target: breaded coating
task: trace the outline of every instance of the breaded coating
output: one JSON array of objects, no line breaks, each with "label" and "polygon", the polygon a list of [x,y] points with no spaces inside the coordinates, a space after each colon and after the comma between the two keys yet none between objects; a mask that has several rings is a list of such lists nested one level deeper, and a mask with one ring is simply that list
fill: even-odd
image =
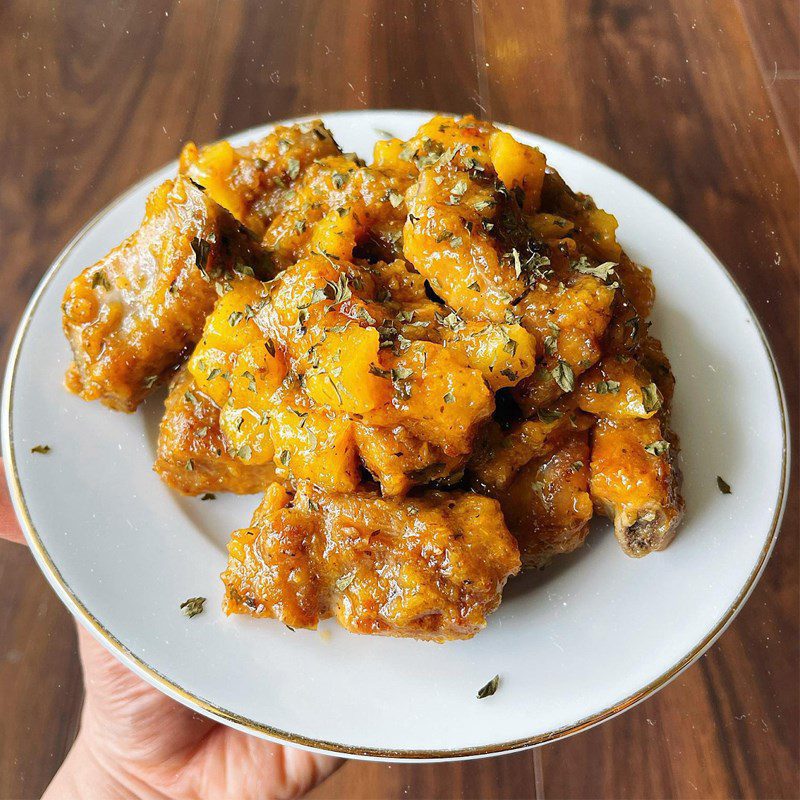
[{"label": "breaded coating", "polygon": [[278,126],[264,138],[237,149],[225,140],[199,148],[192,141],[184,147],[180,159],[180,172],[204,188],[213,199],[233,214],[235,218],[259,236],[263,234],[270,222],[291,198],[298,183],[310,165],[322,158],[336,155],[341,152],[330,132],[319,119],[290,126]]},{"label": "breaded coating", "polygon": [[171,382],[159,431],[157,458],[153,469],[167,485],[183,494],[195,495],[207,492],[225,491],[241,494],[261,492],[275,479],[275,471],[271,464],[261,465],[249,465],[227,454],[228,444],[222,434],[219,423],[219,408],[207,397],[198,390],[190,373],[184,366]]},{"label": "breaded coating", "polygon": [[530,460],[515,476],[511,483],[499,496],[506,523],[518,542],[524,567],[540,568],[545,566],[557,555],[572,552],[582,545],[589,531],[589,522],[593,514],[593,505],[589,493],[589,443],[587,431],[574,431],[566,434],[551,455]]},{"label": "breaded coating", "polygon": [[499,216],[498,210],[506,204],[495,179],[458,170],[452,161],[423,169],[417,182],[407,194],[409,215],[404,230],[404,255],[430,283],[434,291],[452,308],[466,319],[502,322],[513,312],[512,303],[519,300],[525,290],[525,284],[511,257],[505,257],[495,230]]},{"label": "breaded coating", "polygon": [[658,375],[658,385],[643,365],[630,356],[611,356],[584,375],[576,394],[579,408],[598,417],[592,436],[591,476],[590,491],[596,508],[613,519],[616,536],[625,552],[636,557],[665,548],[672,539],[683,514],[683,500],[680,494],[681,475],[677,463],[678,440],[669,427],[669,404],[673,383],[669,365],[658,341],[648,338],[643,345],[643,358]]},{"label": "breaded coating", "polygon": [[555,555],[570,552],[582,544],[588,532],[588,524],[594,512],[589,494],[589,430],[593,418],[576,409],[570,400],[563,400],[548,410],[544,418],[522,422],[505,432],[497,424],[488,426],[477,445],[468,467],[473,487],[499,499],[509,529],[517,539],[524,568],[544,567]]},{"label": "breaded coating", "polygon": [[67,376],[68,388],[88,401],[98,399],[114,410],[133,411],[154,386],[167,376],[199,338],[206,315],[211,311],[217,298],[217,284],[235,278],[237,269],[264,274],[268,267],[263,250],[243,233],[231,215],[185,178],[165,181],[148,198],[144,220],[137,231],[95,265],[84,270],[67,288],[63,302],[63,327],[72,347],[74,362]]},{"label": "breaded coating", "polygon": [[389,261],[401,255],[400,241],[406,213],[404,195],[408,182],[398,178],[395,173],[375,167],[366,168],[355,156],[334,156],[319,160],[310,166],[297,182],[294,190],[272,220],[264,235],[264,244],[275,253],[279,262],[286,265],[312,254],[324,254],[332,258],[379,260]]},{"label": "breaded coating", "polygon": [[520,569],[518,548],[505,526],[497,501],[469,493],[429,491],[419,497],[396,500],[383,499],[372,491],[338,495],[323,493],[303,483],[293,498],[278,484],[272,485],[254,515],[250,527],[234,532],[230,541],[228,566],[222,576],[226,589],[225,612],[275,618],[294,628],[316,628],[320,620],[332,617],[351,632],[443,641],[470,638],[486,625],[486,616],[498,607],[505,580]]}]

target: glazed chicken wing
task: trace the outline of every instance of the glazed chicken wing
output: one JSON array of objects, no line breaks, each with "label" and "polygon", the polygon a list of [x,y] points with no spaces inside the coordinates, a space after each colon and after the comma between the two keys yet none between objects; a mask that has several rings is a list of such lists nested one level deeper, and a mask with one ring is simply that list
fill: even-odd
[{"label": "glazed chicken wing", "polygon": [[573,431],[566,434],[555,450],[546,456],[532,459],[517,474],[499,498],[507,525],[518,541],[524,567],[540,568],[545,566],[557,555],[571,552],[582,545],[589,531],[589,523],[593,514],[593,507],[589,492],[589,443],[587,431]]},{"label": "glazed chicken wing", "polygon": [[272,485],[254,515],[250,527],[234,532],[230,541],[228,566],[222,576],[226,589],[225,611],[277,618],[291,627],[316,628],[319,621],[333,616],[349,631],[440,641],[470,638],[486,625],[486,616],[499,605],[501,591],[508,577],[518,571],[520,562],[516,545],[505,525],[497,502],[469,493],[431,491],[413,499],[389,500],[369,491],[339,495],[323,493],[303,483],[293,498],[278,484]]},{"label": "glazed chicken wing", "polygon": [[68,388],[87,400],[98,399],[110,408],[132,412],[153,386],[165,378],[199,337],[206,317],[217,299],[217,284],[235,277],[237,269],[263,274],[268,267],[261,247],[248,239],[231,215],[185,178],[166,181],[149,196],[143,223],[129,238],[94,265],[84,270],[67,288],[63,303],[63,327],[72,347],[74,362],[67,376]]},{"label": "glazed chicken wing", "polygon": [[623,257],[614,237],[615,219],[596,208],[588,198],[577,198],[561,183],[551,180],[542,153],[489,126],[437,117],[438,127],[425,126],[426,134],[405,152],[419,170],[417,180],[405,195],[409,214],[404,230],[403,254],[429,282],[434,291],[466,322],[483,321],[523,326],[534,345],[540,362],[523,371],[498,369],[511,379],[504,385],[492,380],[493,388],[517,386],[515,396],[522,411],[529,416],[574,388],[574,379],[600,358],[608,328],[617,309],[628,312],[622,294],[621,271],[633,276],[634,266]]},{"label": "glazed chicken wing", "polygon": [[669,405],[672,389],[672,378],[669,365],[657,340],[649,339],[644,343],[642,360],[650,366],[658,377],[658,383],[641,363],[629,356],[614,356],[604,360],[582,378],[577,394],[578,406],[598,418],[592,434],[591,476],[590,491],[596,508],[613,519],[616,537],[627,554],[637,557],[665,548],[673,537],[683,514],[683,500],[680,494],[680,473],[677,463],[678,440],[669,427]]},{"label": "glazed chicken wing", "polygon": [[271,221],[264,235],[264,244],[275,253],[280,262],[287,264],[314,253],[350,260],[361,255],[370,260],[391,260],[400,254],[399,242],[405,216],[404,192],[407,183],[392,172],[373,167],[368,169],[356,157],[340,155],[321,159],[312,164],[297,182],[294,190]]}]

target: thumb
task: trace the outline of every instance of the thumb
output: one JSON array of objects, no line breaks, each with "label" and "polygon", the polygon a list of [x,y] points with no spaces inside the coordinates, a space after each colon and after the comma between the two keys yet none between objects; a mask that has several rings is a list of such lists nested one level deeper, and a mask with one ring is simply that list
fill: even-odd
[{"label": "thumb", "polygon": [[[16,518],[11,502],[10,495],[4,477],[0,476],[0,539],[5,539],[14,542],[24,544],[25,540]],[[2,472],[2,461],[0,458],[0,472]]]}]

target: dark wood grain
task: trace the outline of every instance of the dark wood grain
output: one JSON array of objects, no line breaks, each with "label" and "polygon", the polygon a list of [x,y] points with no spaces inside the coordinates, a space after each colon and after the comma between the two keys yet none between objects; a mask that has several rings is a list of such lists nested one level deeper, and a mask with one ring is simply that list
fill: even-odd
[{"label": "dark wood grain", "polygon": [[800,72],[800,5],[796,0],[789,2],[782,0],[736,0],[747,24],[756,55],[769,69],[769,73],[778,72]]},{"label": "dark wood grain", "polygon": [[[797,4],[789,0],[664,0],[658,3],[609,0],[454,1],[264,2],[197,0],[120,3],[80,0],[5,0],[0,6],[0,239],[3,243],[0,348],[6,354],[16,320],[44,270],[75,230],[127,186],[174,156],[184,139],[206,140],[271,119],[344,108],[411,107],[481,113],[537,131],[596,156],[641,184],[681,215],[727,263],[763,321],[784,375],[789,407],[797,409],[798,297],[797,68]],[[798,797],[798,661],[798,505],[796,479],[775,555],[747,607],[709,654],[659,694],[606,725],[539,750],[491,760],[435,765],[388,765],[351,762],[312,795],[317,798],[774,797]],[[75,732],[81,701],[80,675],[68,616],[23,548],[0,543],[0,798],[38,797],[62,759]]]},{"label": "dark wood grain", "polygon": [[[787,380],[788,406],[797,408],[796,366],[798,253],[797,178],[756,57],[744,19],[731,4],[674,0],[653,5],[608,2],[552,4],[544,24],[522,30],[515,11],[502,2],[487,2],[487,53],[492,66],[491,101],[495,116],[574,145],[627,174],[666,203],[693,226],[728,265],[764,323]],[[788,508],[784,530],[766,574],[749,604],[723,639],[700,663],[658,695],[608,724],[542,750],[545,793],[554,797],[797,797],[798,652],[797,645],[798,576],[797,497]],[[520,66],[510,54],[524,52],[528,73],[539,76],[526,104],[520,102]],[[564,76],[586,90],[558,104]]]},{"label": "dark wood grain", "polygon": [[540,767],[533,753],[529,751],[506,756],[470,762],[414,765],[350,762],[325,783],[307,795],[314,800],[343,800],[387,798],[435,798],[439,800],[460,800],[464,798],[479,798],[487,800],[525,800],[542,796],[541,784],[537,789],[536,772]]}]

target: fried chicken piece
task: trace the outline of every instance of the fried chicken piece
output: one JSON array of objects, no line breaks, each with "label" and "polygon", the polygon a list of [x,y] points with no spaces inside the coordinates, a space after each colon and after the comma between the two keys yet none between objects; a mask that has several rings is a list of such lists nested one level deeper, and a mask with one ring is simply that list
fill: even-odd
[{"label": "fried chicken piece", "polygon": [[450,324],[444,325],[440,332],[442,342],[461,364],[480,371],[487,384],[493,391],[514,386],[533,373],[536,367],[537,349],[537,338],[519,324],[461,321],[453,313],[444,318]]},{"label": "fried chicken piece", "polygon": [[635,352],[647,334],[646,319],[651,310],[655,294],[649,269],[633,262],[622,250],[616,240],[617,221],[612,215],[598,208],[590,196],[572,192],[557,172],[549,168],[545,174],[539,211],[526,219],[535,235],[547,245],[550,263],[545,280],[539,280],[517,306],[525,325],[544,339],[546,356],[539,370],[517,387],[514,395],[523,412],[528,415],[549,404],[564,391],[569,391],[576,377],[597,362],[601,354]]},{"label": "fried chicken piece", "polygon": [[246,146],[235,148],[228,142],[222,141],[199,148],[191,141],[184,147],[180,159],[180,172],[205,188],[211,198],[228,210],[238,220],[259,236],[263,234],[270,222],[290,199],[309,166],[319,159],[340,154],[340,150],[329,130],[318,120],[289,126],[280,126],[263,138]]},{"label": "fried chicken piece", "polygon": [[206,315],[211,311],[217,298],[217,282],[233,278],[237,267],[263,274],[268,267],[263,250],[245,235],[231,215],[185,178],[165,181],[148,198],[144,220],[138,230],[96,264],[84,270],[66,289],[63,304],[63,327],[72,347],[74,362],[67,375],[68,388],[87,400],[98,399],[110,408],[132,412],[153,386],[167,376],[201,334]]},{"label": "fried chicken piece", "polygon": [[470,638],[486,625],[486,616],[498,607],[506,579],[518,571],[520,562],[516,544],[506,528],[497,502],[471,493],[430,491],[415,499],[389,500],[369,491],[343,495],[325,494],[304,483],[292,499],[280,485],[273,484],[256,510],[250,527],[231,534],[228,565],[222,576],[226,589],[225,612],[277,618],[291,627],[316,628],[320,620],[334,616],[342,626],[355,633],[376,634],[440,641]]},{"label": "fried chicken piece", "polygon": [[528,569],[545,567],[556,555],[572,552],[582,545],[589,531],[589,523],[593,514],[593,505],[589,493],[589,452],[588,430],[568,432],[550,455],[533,459],[520,469],[510,484],[499,496],[506,523],[519,544],[523,566]]},{"label": "fried chicken piece", "polygon": [[256,324],[256,316],[269,297],[269,286],[252,278],[242,278],[221,298],[207,319],[201,339],[188,361],[188,367],[199,389],[213,399],[220,409],[220,425],[233,457],[249,465],[273,463],[277,476],[290,481],[309,479],[332,491],[350,491],[360,482],[360,471],[351,422],[348,418],[312,401],[300,385],[298,375],[288,373],[293,361],[283,338],[272,337]]},{"label": "fried chicken piece", "polygon": [[597,277],[581,274],[548,279],[539,283],[523,298],[518,307],[523,323],[544,342],[545,356],[534,373],[515,388],[514,398],[527,417],[549,405],[563,393],[572,391],[576,377],[597,361],[602,353],[602,339],[611,319],[615,290]]},{"label": "fried chicken piece", "polygon": [[420,127],[415,135],[405,143],[395,139],[375,144],[375,163],[402,175],[415,174],[429,166],[453,165],[458,171],[495,174],[508,191],[520,197],[520,203],[528,213],[534,211],[539,204],[546,163],[544,155],[537,149],[517,141],[509,134],[498,129],[492,124],[467,115],[459,119],[438,115]]},{"label": "fried chicken piece", "polygon": [[533,460],[544,460],[555,451],[567,433],[589,430],[593,418],[577,409],[569,397],[542,413],[540,418],[519,422],[506,431],[494,422],[487,425],[477,443],[469,463],[469,471],[477,488],[494,496],[506,490],[521,468]]},{"label": "fried chicken piece", "polygon": [[552,246],[574,246],[595,261],[614,264],[612,278],[617,290],[614,297],[610,322],[604,337],[603,352],[629,352],[637,348],[646,335],[647,329],[645,322],[652,309],[655,293],[650,270],[634,262],[624,253],[616,239],[617,221],[613,215],[597,207],[590,196],[572,191],[556,171],[550,167],[544,177],[540,213],[531,219],[531,226]]},{"label": "fried chicken piece", "polygon": [[319,160],[310,166],[299,180],[293,192],[282,205],[264,234],[264,244],[286,265],[314,253],[321,253],[333,259],[353,260],[361,256],[368,261],[393,259],[402,255],[400,241],[406,213],[404,198],[407,181],[399,180],[395,173],[374,167],[366,167],[354,156],[334,156]]},{"label": "fried chicken piece", "polygon": [[641,557],[655,550],[664,550],[673,538],[683,513],[683,500],[679,493],[680,475],[677,465],[675,439],[668,430],[664,430],[657,419],[620,421],[600,419],[595,426],[592,439],[591,494],[597,509],[613,519],[616,537],[625,552],[630,556]]},{"label": "fried chicken piece", "polygon": [[425,168],[406,196],[409,214],[404,230],[403,251],[405,256],[430,283],[436,293],[464,319],[503,322],[512,310],[512,303],[520,298],[525,290],[525,284],[511,257],[506,257],[494,228],[506,199],[492,177],[477,177],[448,163]]},{"label": "fried chicken piece", "polygon": [[386,352],[382,362],[393,379],[394,392],[389,402],[364,415],[365,422],[384,426],[403,425],[412,434],[438,448],[451,457],[470,453],[475,435],[494,410],[494,398],[478,370],[462,366],[451,354],[450,350],[434,343],[418,341],[412,342],[405,352],[398,355]]},{"label": "fried chicken piece", "polygon": [[448,485],[457,482],[463,474],[466,455],[449,456],[441,449],[414,436],[402,425],[391,427],[379,427],[358,422],[355,426],[355,440],[361,460],[374,479],[379,482],[384,496],[403,496],[414,486],[428,484]]},{"label": "fried chicken piece", "polygon": [[154,470],[167,485],[183,494],[194,495],[206,492],[224,491],[246,494],[262,491],[277,477],[271,463],[260,465],[246,464],[228,454],[226,442],[219,425],[219,409],[210,398],[199,392],[189,371],[184,366],[173,379],[165,405],[165,412],[160,424],[157,455]]},{"label": "fried chicken piece", "polygon": [[474,487],[500,501],[508,527],[517,539],[524,568],[545,566],[555,555],[577,549],[585,539],[593,510],[588,492],[589,462],[588,432],[593,418],[574,408],[574,404],[567,398],[549,410],[544,418],[522,422],[505,432],[495,423],[487,427],[478,443],[468,468]]},{"label": "fried chicken piece", "polygon": [[[404,255],[430,283],[434,291],[469,324],[479,320],[523,327],[543,352],[538,369],[508,370],[515,378],[502,385],[491,375],[489,381],[494,389],[520,385],[513,395],[527,417],[573,389],[574,379],[600,359],[606,332],[618,305],[621,327],[629,306],[617,299],[622,257],[614,236],[616,220],[595,207],[589,198],[578,198],[562,187],[570,203],[555,204],[552,178],[547,199],[553,211],[539,210],[542,183],[547,181],[544,158],[535,150],[515,142],[509,135],[482,124],[454,125],[452,120],[443,120],[439,137],[427,126],[413,139],[420,176],[406,194],[409,216],[404,229]],[[448,150],[434,159],[446,141],[453,142]],[[612,251],[619,261],[601,263]],[[625,263],[626,275],[636,270],[628,259]],[[557,215],[556,210],[571,214],[571,219]]]},{"label": "fried chicken piece", "polygon": [[669,428],[669,401],[672,390],[671,371],[658,341],[649,339],[644,347],[646,361],[658,371],[660,385],[664,387],[665,395],[642,364],[627,356],[609,357],[585,374],[576,393],[579,407],[599,417],[592,434],[592,444],[590,492],[597,510],[613,519],[616,537],[627,555],[640,557],[654,550],[663,550],[670,542],[682,517],[684,503],[680,493],[681,477],[677,462],[678,440]]}]

